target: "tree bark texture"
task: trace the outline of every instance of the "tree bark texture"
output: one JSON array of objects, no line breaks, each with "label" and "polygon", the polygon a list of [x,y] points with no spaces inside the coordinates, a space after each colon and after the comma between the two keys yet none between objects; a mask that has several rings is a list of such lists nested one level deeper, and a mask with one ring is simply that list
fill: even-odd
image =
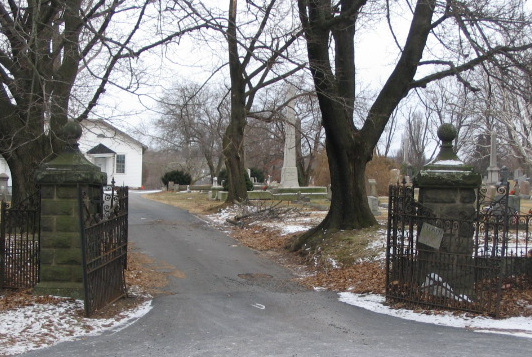
[{"label": "tree bark texture", "polygon": [[[81,0],[45,2],[37,1],[34,7],[11,12],[0,6],[0,25],[7,41],[2,53],[2,67],[6,71],[2,73],[2,87],[0,91],[0,152],[7,162],[11,170],[13,190],[12,202],[15,204],[35,192],[34,170],[43,162],[62,149],[63,144],[58,136],[61,128],[67,121],[67,115],[72,87],[77,75],[80,58],[78,47],[82,21],[79,12],[81,5]],[[63,26],[60,34],[58,25],[61,21]],[[14,10],[14,2],[9,9]]]},{"label": "tree bark texture", "polygon": [[247,112],[246,108],[245,81],[243,77],[244,68],[239,58],[236,20],[238,0],[230,0],[227,34],[227,38],[229,54],[229,64],[231,84],[231,100],[230,121],[223,138],[223,151],[225,158],[226,167],[228,174],[229,188],[226,202],[230,203],[237,202],[241,202],[247,200],[247,191],[244,173],[244,134]]},{"label": "tree bark texture", "polygon": [[[307,42],[307,52],[322,115],[322,120],[326,135],[326,145],[331,181],[332,196],[330,209],[325,219],[314,229],[301,236],[292,247],[295,251],[311,243],[317,235],[338,231],[368,227],[377,223],[369,207],[365,186],[365,176],[366,164],[371,160],[374,149],[393,111],[408,92],[424,49],[430,29],[435,0],[418,0],[409,34],[402,54],[394,70],[370,110],[361,128],[356,127],[353,120],[353,114],[355,99],[355,78],[354,47],[355,25],[361,10],[367,0],[341,0],[338,7],[333,8],[330,0],[298,0],[299,11]],[[330,58],[330,41],[332,37],[334,45],[334,59]]]}]

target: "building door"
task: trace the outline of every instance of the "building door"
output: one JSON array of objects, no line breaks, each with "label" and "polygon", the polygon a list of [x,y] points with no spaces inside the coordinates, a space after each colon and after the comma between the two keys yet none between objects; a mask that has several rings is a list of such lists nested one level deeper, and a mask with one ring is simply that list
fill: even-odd
[{"label": "building door", "polygon": [[109,177],[111,176],[109,172],[108,171],[108,167],[107,162],[108,164],[108,158],[104,157],[97,157],[95,158],[94,159],[94,164],[99,167],[101,171],[106,173],[108,178]]}]

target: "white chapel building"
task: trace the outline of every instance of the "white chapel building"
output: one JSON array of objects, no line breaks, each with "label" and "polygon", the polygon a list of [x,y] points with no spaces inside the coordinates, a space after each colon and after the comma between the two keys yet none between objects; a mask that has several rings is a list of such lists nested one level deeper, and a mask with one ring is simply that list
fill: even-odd
[{"label": "white chapel building", "polygon": [[[100,167],[103,172],[106,172],[109,185],[114,177],[116,186],[128,186],[131,188],[140,188],[142,185],[142,168],[143,154],[147,147],[137,140],[103,120],[85,120],[80,123],[83,128],[82,136],[79,141],[79,148],[89,161]],[[11,187],[11,175],[7,164],[4,158],[0,156],[0,173],[6,173],[10,178],[7,185]]]}]

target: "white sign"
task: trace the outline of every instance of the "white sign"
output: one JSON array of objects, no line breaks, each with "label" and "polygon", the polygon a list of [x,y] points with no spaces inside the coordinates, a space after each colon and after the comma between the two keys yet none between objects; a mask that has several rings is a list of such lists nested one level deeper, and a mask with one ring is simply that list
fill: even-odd
[{"label": "white sign", "polygon": [[418,240],[418,242],[433,248],[439,250],[443,236],[444,231],[442,229],[424,222]]}]

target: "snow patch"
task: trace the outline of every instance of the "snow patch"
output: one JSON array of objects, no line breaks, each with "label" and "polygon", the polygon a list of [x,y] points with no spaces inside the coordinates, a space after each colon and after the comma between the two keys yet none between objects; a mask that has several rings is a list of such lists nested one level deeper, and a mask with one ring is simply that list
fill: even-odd
[{"label": "snow patch", "polygon": [[417,313],[410,310],[398,309],[394,309],[384,305],[385,297],[381,295],[369,294],[356,294],[348,292],[339,293],[339,300],[345,303],[378,313],[420,322],[452,327],[465,328],[478,332],[506,334],[523,337],[532,338],[532,317],[515,317],[504,319],[493,319],[479,316],[471,317],[464,313],[456,315],[456,312],[440,311],[436,314]]},{"label": "snow patch", "polygon": [[66,300],[56,304],[38,304],[0,312],[0,347],[0,355],[11,355],[18,354],[68,341],[77,340],[85,336],[91,336],[98,335],[105,331],[111,331],[115,333],[131,325],[151,310],[153,301],[148,300],[133,309],[126,311],[114,318],[108,319],[88,318],[84,317],[84,304],[82,300]]}]

